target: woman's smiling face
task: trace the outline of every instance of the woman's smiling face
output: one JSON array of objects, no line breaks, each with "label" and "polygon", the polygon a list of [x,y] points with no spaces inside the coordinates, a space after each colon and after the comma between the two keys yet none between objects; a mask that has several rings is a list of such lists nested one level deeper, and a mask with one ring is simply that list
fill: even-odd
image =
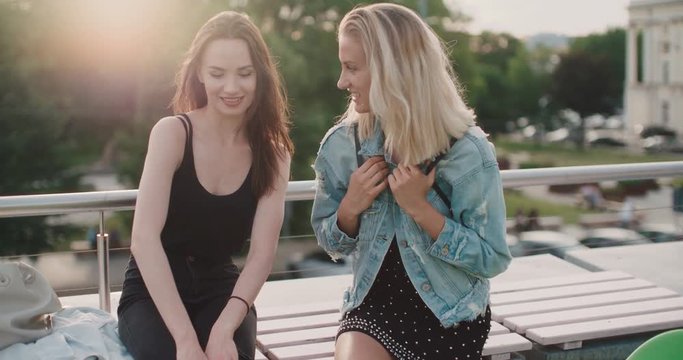
[{"label": "woman's smiling face", "polygon": [[339,58],[341,65],[341,73],[336,87],[340,89],[349,91],[355,107],[355,111],[359,113],[367,113],[371,111],[370,107],[369,96],[371,80],[370,71],[366,59],[366,55],[361,43],[357,37],[349,34],[342,33],[339,38]]},{"label": "woman's smiling face", "polygon": [[247,43],[241,39],[217,39],[210,42],[204,51],[198,76],[205,88],[207,97],[207,106],[212,108],[224,115],[232,117],[243,117],[254,100],[257,81],[256,71],[252,61]]}]

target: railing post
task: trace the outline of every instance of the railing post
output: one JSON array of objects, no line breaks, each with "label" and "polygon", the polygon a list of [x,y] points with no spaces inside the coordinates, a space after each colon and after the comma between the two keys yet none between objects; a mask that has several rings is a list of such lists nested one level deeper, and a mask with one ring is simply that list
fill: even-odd
[{"label": "railing post", "polygon": [[100,230],[97,236],[97,249],[99,272],[98,293],[99,291],[99,303],[100,309],[110,312],[111,310],[109,268],[109,236],[105,232],[104,215],[104,211],[100,211]]}]

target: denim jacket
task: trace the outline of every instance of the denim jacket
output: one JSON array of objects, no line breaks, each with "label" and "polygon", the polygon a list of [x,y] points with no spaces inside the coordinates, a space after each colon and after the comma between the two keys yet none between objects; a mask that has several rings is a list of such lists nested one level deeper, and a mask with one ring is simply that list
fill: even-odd
[{"label": "denim jacket", "polygon": [[[334,258],[350,254],[353,259],[353,284],[344,294],[342,314],[360,305],[374,282],[391,241],[395,238],[408,276],[423,301],[445,327],[451,327],[462,321],[471,320],[484,313],[489,301],[489,279],[503,272],[509,264],[511,256],[505,240],[505,207],[500,175],[493,147],[479,127],[472,127],[458,140],[438,163],[435,180],[440,188],[450,199],[453,217],[446,205],[432,188],[428,194],[428,201],[446,218],[444,227],[435,242],[398,204],[387,187],[360,216],[360,227],[357,237],[350,237],[339,229],[337,223],[337,209],[346,192],[351,174],[357,167],[352,124],[340,123],[329,130],[322,142],[314,165],[317,187],[312,211],[311,222],[319,244]],[[362,140],[359,153],[364,159],[378,155],[384,156],[392,171],[396,166],[383,150],[384,136],[378,124],[372,137]]]}]

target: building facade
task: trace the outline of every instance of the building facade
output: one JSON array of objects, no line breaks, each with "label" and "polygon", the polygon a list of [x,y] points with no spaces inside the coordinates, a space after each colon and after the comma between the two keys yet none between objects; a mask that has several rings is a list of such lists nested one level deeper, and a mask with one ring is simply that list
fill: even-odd
[{"label": "building facade", "polygon": [[670,128],[676,131],[679,140],[683,140],[683,0],[632,0],[629,6],[629,24],[627,34],[626,58],[625,115],[626,127],[633,134],[639,133],[644,127],[656,125]]}]

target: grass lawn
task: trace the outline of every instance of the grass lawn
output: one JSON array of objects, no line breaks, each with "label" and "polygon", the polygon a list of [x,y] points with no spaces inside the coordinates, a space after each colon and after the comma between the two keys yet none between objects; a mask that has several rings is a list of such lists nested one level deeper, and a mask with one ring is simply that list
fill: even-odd
[{"label": "grass lawn", "polygon": [[[681,161],[683,158],[682,154],[638,154],[623,148],[587,148],[583,150],[577,149],[571,145],[557,144],[539,144],[515,141],[501,136],[494,140],[498,157],[503,156],[516,159],[521,165],[532,164],[536,167],[569,166],[651,162],[668,161]],[[551,202],[525,196],[522,192],[514,189],[506,189],[505,195],[507,210],[507,218],[513,218],[516,211],[520,208],[526,213],[533,208],[538,209],[540,216],[561,216],[566,224],[576,223],[580,215],[588,210],[574,206]]]},{"label": "grass lawn", "polygon": [[521,208],[526,215],[531,209],[536,209],[541,216],[558,216],[562,217],[565,224],[572,224],[577,223],[580,215],[591,211],[579,207],[556,203],[542,200],[525,196],[520,191],[512,189],[505,189],[506,214],[506,218],[510,219],[514,218],[516,211]]},{"label": "grass lawn", "polygon": [[493,141],[496,146],[497,156],[523,155],[524,158],[529,157],[525,162],[530,162],[547,166],[571,166],[628,163],[654,162],[665,161],[679,161],[683,160],[683,155],[679,154],[652,154],[636,153],[624,148],[587,148],[583,150],[576,149],[573,145],[555,144],[537,144],[529,142],[523,142],[515,141],[502,136],[500,136]]}]

